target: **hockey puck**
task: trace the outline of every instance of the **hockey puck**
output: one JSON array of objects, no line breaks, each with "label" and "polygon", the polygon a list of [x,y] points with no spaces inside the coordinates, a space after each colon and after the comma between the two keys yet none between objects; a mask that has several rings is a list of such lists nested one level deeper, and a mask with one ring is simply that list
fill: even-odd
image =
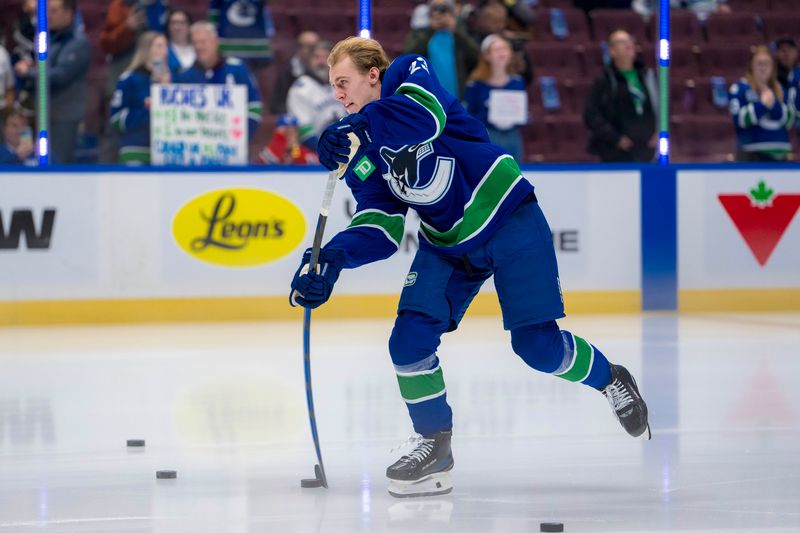
[{"label": "hockey puck", "polygon": [[161,470],[156,472],[156,478],[159,479],[176,479],[177,476],[177,472],[173,470]]},{"label": "hockey puck", "polygon": [[323,486],[323,483],[321,479],[301,479],[301,488],[318,488]]},{"label": "hockey puck", "polygon": [[145,440],[143,439],[128,439],[126,443],[127,447],[144,447],[145,445]]},{"label": "hockey puck", "polygon": [[564,529],[563,523],[540,523],[540,532],[545,533],[563,533]]}]

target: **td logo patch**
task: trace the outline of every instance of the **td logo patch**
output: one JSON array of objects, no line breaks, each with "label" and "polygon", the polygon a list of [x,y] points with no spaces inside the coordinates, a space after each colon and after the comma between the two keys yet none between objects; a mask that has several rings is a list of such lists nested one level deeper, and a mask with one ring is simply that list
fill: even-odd
[{"label": "td logo patch", "polygon": [[414,285],[416,281],[418,276],[417,272],[409,272],[404,283],[404,287],[408,287]]},{"label": "td logo patch", "polygon": [[365,156],[355,165],[354,171],[361,181],[365,181],[369,176],[376,168],[374,164],[369,160],[367,156]]}]

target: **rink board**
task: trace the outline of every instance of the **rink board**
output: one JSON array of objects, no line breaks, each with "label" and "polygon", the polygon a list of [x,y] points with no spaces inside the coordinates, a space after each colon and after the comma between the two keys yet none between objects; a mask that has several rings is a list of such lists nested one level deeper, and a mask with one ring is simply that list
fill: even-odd
[{"label": "rink board", "polygon": [[[737,311],[758,310],[800,310],[800,187],[800,172],[758,169],[728,170],[691,170],[677,172],[678,206],[678,256],[679,308],[686,311],[723,310]],[[754,200],[754,196],[767,198],[761,202]]]},{"label": "rink board", "polygon": [[[213,319],[284,318],[299,316],[287,303],[288,287],[300,255],[312,238],[327,173],[288,170],[264,172],[117,172],[0,174],[4,250],[0,250],[4,279],[0,286],[0,324]],[[639,172],[550,172],[525,173],[535,181],[537,194],[551,225],[569,312],[594,311],[629,312],[639,310],[640,262]],[[391,314],[417,247],[418,218],[412,210],[406,218],[406,233],[398,253],[388,260],[342,273],[334,298],[318,315],[359,317]],[[335,193],[326,231],[328,236],[347,227],[356,204],[342,182]],[[500,313],[490,280],[473,305],[473,313]]]}]

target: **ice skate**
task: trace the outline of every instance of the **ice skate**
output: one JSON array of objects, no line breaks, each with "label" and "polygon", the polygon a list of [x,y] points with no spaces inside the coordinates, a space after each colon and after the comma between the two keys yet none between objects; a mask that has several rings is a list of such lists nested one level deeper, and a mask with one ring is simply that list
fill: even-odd
[{"label": "ice skate", "polygon": [[651,435],[648,420],[648,412],[646,404],[640,394],[634,379],[626,368],[620,365],[611,364],[611,382],[602,390],[620,423],[631,436],[638,437],[646,433],[645,438],[650,441]]},{"label": "ice skate", "polygon": [[453,487],[450,477],[450,472],[454,464],[450,446],[452,431],[442,431],[427,437],[421,437],[415,449],[387,468],[386,474],[390,481],[388,490],[391,495],[398,498],[440,495],[450,493]]}]

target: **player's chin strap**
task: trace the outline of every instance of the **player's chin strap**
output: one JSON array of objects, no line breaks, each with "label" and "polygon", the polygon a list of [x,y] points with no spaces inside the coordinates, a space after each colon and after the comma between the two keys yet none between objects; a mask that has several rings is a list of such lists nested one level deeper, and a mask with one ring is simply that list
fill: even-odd
[{"label": "player's chin strap", "polygon": [[[304,314],[303,338],[304,354],[304,369],[308,411],[311,431],[318,463],[315,467],[315,478],[310,484],[305,480],[306,486],[321,486],[327,488],[328,484],[322,459],[320,447],[315,414],[311,376],[310,347],[310,335],[311,309],[306,308]],[[330,172],[326,186],[314,236],[311,255],[307,271],[317,271],[318,262],[324,230],[335,187],[339,178],[343,176],[359,147],[359,141],[355,133],[349,133],[347,137],[351,140],[350,151],[347,163],[340,163],[337,169]]]}]

